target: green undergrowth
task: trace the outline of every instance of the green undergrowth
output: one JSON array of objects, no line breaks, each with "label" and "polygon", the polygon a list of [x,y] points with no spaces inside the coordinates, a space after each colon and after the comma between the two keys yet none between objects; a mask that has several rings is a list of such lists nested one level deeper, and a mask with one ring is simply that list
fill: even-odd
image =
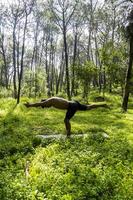
[{"label": "green undergrowth", "polygon": [[[50,109],[30,108],[28,109],[22,104],[29,99],[22,99],[21,104],[16,107],[15,100],[7,98],[5,99],[0,99],[0,179],[0,200],[109,200],[122,200],[133,199],[133,117],[132,97],[130,101],[128,113],[121,113],[121,97],[110,95],[106,95],[106,102],[110,105],[110,109],[100,108],[94,110],[83,112],[77,112],[71,121],[72,129],[72,134],[85,134],[84,137],[65,139],[41,139],[36,135],[43,135],[60,134],[65,135],[64,119],[65,111],[49,108]],[[32,103],[37,100],[31,99]]]}]

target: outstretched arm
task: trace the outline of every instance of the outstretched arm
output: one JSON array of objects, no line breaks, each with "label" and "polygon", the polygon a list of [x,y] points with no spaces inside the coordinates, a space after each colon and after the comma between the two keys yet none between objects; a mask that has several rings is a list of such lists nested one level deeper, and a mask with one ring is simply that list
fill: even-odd
[{"label": "outstretched arm", "polygon": [[87,110],[89,110],[94,109],[100,107],[109,108],[109,106],[105,103],[101,103],[103,104],[95,104],[87,105]]}]

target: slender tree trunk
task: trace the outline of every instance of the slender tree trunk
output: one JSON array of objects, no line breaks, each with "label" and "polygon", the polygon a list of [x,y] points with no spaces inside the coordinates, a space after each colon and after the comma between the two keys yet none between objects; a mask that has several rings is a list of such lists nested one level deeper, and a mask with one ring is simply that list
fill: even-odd
[{"label": "slender tree trunk", "polygon": [[[2,71],[4,71],[4,86],[6,86],[6,89],[8,89],[8,68],[7,64],[6,55],[3,42],[4,37],[3,39],[4,35],[2,38],[1,45],[2,54],[4,63],[4,70],[2,68],[1,72],[1,76],[3,74]],[[3,79],[2,77],[1,81]]]},{"label": "slender tree trunk", "polygon": [[89,35],[87,47],[87,60],[91,60],[91,30],[89,30]]},{"label": "slender tree trunk", "polygon": [[26,35],[27,23],[27,19],[28,15],[26,13],[26,17],[24,27],[23,42],[22,49],[21,58],[20,73],[19,77],[18,90],[17,104],[19,104],[20,100],[21,86],[23,74],[24,60],[25,46],[25,39]]},{"label": "slender tree trunk", "polygon": [[38,85],[38,76],[37,72],[38,62],[38,45],[37,47],[38,41],[38,31],[39,25],[39,21],[37,18],[36,28],[35,37],[35,41],[34,48],[35,46],[34,57],[34,80],[35,94],[34,93],[35,97],[37,96],[37,92],[38,88],[37,89]]},{"label": "slender tree trunk", "polygon": [[48,59],[48,47],[49,35],[46,35],[45,44],[45,62],[46,76],[46,83],[47,91],[47,95],[50,96],[50,83],[49,76],[50,78],[49,74],[49,70]]},{"label": "slender tree trunk", "polygon": [[77,48],[77,31],[76,31],[74,39],[74,49],[73,58],[72,71],[72,80],[71,91],[71,95],[75,95],[75,91],[74,93],[75,87],[75,66],[76,62]]},{"label": "slender tree trunk", "polygon": [[65,63],[63,63],[61,74],[60,83],[59,91],[62,92],[63,88],[64,75],[65,69]]},{"label": "slender tree trunk", "polygon": [[50,90],[53,97],[54,94],[54,49],[53,42],[53,38],[51,38],[51,72],[50,85]]},{"label": "slender tree trunk", "polygon": [[[18,46],[16,46],[17,54],[16,52],[17,56],[17,62],[16,60],[17,66],[17,75],[18,79],[19,79],[20,67],[19,69],[20,65],[19,60],[20,51],[19,53],[20,43],[19,39],[20,37],[20,26],[19,29],[16,45]],[[18,81],[19,81],[20,80],[18,80]]]},{"label": "slender tree trunk", "polygon": [[100,66],[99,73],[99,92],[101,95],[102,89],[102,65],[100,64],[99,68]]},{"label": "slender tree trunk", "polygon": [[3,67],[1,67],[0,74],[0,85],[2,85],[3,73]]},{"label": "slender tree trunk", "polygon": [[113,8],[113,18],[112,31],[112,43],[114,43],[115,30],[116,24],[116,7],[113,5],[112,4]]},{"label": "slender tree trunk", "polygon": [[103,93],[103,97],[104,97],[106,86],[106,76],[105,67],[103,70],[103,89],[102,87]]},{"label": "slender tree trunk", "polygon": [[67,91],[67,95],[69,100],[71,100],[70,89],[70,84],[69,73],[68,58],[68,52],[67,45],[66,32],[66,28],[64,23],[63,32],[64,46],[65,55],[65,59],[66,71],[66,79],[67,89],[66,87]]},{"label": "slender tree trunk", "polygon": [[109,93],[112,93],[112,83],[111,78],[110,76],[109,85]]},{"label": "slender tree trunk", "polygon": [[61,78],[61,72],[60,70],[59,75],[57,73],[56,80],[56,95],[58,95],[60,82]]},{"label": "slender tree trunk", "polygon": [[66,87],[68,99],[71,100],[70,89],[70,82],[69,73],[68,58],[68,50],[67,43],[66,30],[66,26],[65,21],[64,10],[63,13],[63,36],[64,44],[65,58],[66,72],[66,83],[67,89]]},{"label": "slender tree trunk", "polygon": [[37,72],[35,72],[34,77],[34,85],[35,89],[34,93],[35,99],[37,96],[37,89],[38,83],[37,78],[38,80]]},{"label": "slender tree trunk", "polygon": [[43,30],[43,35],[42,42],[40,56],[39,63],[40,67],[42,64],[42,60],[44,48],[45,34],[45,30]]},{"label": "slender tree trunk", "polygon": [[60,87],[60,93],[62,89],[62,84],[64,76],[64,51],[62,51],[62,56],[60,65],[59,74],[57,78],[56,85],[56,94],[58,94],[59,90]]},{"label": "slender tree trunk", "polygon": [[14,70],[13,79],[14,93],[14,97],[16,100],[18,95],[17,94],[17,90],[16,75],[17,71],[16,68],[16,35],[15,30],[16,32],[16,21],[15,19],[13,30],[13,64]]},{"label": "slender tree trunk", "polygon": [[100,59],[99,51],[98,46],[96,33],[98,32],[96,30],[95,35],[95,46],[96,50],[95,55],[95,59],[97,68],[99,68],[99,72],[98,77],[97,85],[99,88],[99,93],[103,92],[102,91],[102,65]]},{"label": "slender tree trunk", "polygon": [[93,0],[90,0],[90,12],[89,27],[89,34],[87,48],[87,58],[88,60],[92,60],[93,58],[92,51],[91,42],[92,36],[93,22],[94,22],[93,15],[94,11],[93,6]]}]

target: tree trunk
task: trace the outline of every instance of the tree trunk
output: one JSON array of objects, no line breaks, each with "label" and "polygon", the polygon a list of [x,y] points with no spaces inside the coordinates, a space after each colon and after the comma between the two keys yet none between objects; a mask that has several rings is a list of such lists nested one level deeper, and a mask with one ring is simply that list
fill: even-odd
[{"label": "tree trunk", "polygon": [[48,37],[50,36],[46,35],[46,39],[44,40],[46,40],[45,45],[45,64],[46,74],[46,78],[47,84],[46,82],[47,90],[47,95],[50,96],[50,86],[49,81],[50,83],[49,78],[49,72],[48,59],[48,42],[49,38]]},{"label": "tree trunk", "polygon": [[87,60],[89,60],[90,62],[91,58],[91,28],[89,31],[89,35],[87,47]]},{"label": "tree trunk", "polygon": [[17,90],[16,75],[17,72],[16,67],[16,32],[15,34],[16,28],[16,23],[17,23],[15,19],[13,30],[13,64],[14,70],[13,79],[14,93],[14,97],[16,100],[18,95],[17,94]]},{"label": "tree trunk", "polygon": [[66,72],[66,83],[67,89],[66,87],[68,99],[71,100],[70,89],[70,84],[69,73],[68,58],[68,51],[67,44],[66,31],[66,27],[65,22],[64,11],[63,14],[63,36],[64,44],[65,58]]},{"label": "tree trunk", "polygon": [[104,97],[106,86],[106,75],[105,68],[104,66],[103,73],[103,89],[102,87],[103,93],[103,97]]},{"label": "tree trunk", "polygon": [[102,89],[102,65],[100,63],[99,76],[99,92],[101,95]]},{"label": "tree trunk", "polygon": [[109,85],[109,93],[112,93],[112,83],[111,78],[110,76]]},{"label": "tree trunk", "polygon": [[39,61],[39,66],[43,65],[42,64],[42,60],[44,48],[45,34],[45,30],[43,30],[43,35],[41,49],[40,54],[39,58],[40,56]]},{"label": "tree trunk", "polygon": [[127,72],[125,83],[125,86],[123,100],[122,105],[123,111],[125,111],[126,113],[128,105],[128,100],[130,91],[130,87],[132,75],[132,71],[133,59],[133,37],[131,37],[130,40],[130,48],[129,59],[129,63],[128,67]]},{"label": "tree trunk", "polygon": [[34,72],[33,77],[34,75],[34,80],[35,94],[34,92],[35,98],[37,96],[38,86],[38,76],[37,72],[38,62],[38,46],[37,48],[38,40],[38,32],[39,24],[39,20],[37,19],[35,32],[35,36],[34,51],[34,57],[33,61],[34,65]]},{"label": "tree trunk", "polygon": [[18,33],[17,46],[16,51],[17,49],[17,75],[19,79],[19,73],[20,73],[19,69],[20,65],[19,60],[20,51],[19,53],[20,46],[19,37],[20,39],[20,34]]},{"label": "tree trunk", "polygon": [[64,51],[62,51],[62,56],[61,60],[59,73],[57,82],[56,83],[56,94],[58,94],[60,88],[60,92],[61,92],[63,83],[64,73]]},{"label": "tree trunk", "polygon": [[[1,77],[2,79],[0,80],[3,82],[4,82],[4,87],[5,85],[7,90],[8,88],[8,68],[7,64],[6,55],[3,42],[4,38],[4,37],[3,35],[1,42],[1,47],[2,53],[4,64],[4,70],[2,68],[1,73]],[[5,79],[2,81],[3,78],[2,78],[2,73],[3,74],[2,72],[4,71],[4,77]]]},{"label": "tree trunk", "polygon": [[97,83],[98,81],[99,92],[101,95],[102,89],[102,65],[100,59],[99,51],[98,46],[97,38],[96,33],[98,32],[95,32],[95,46],[96,50],[95,55],[96,64],[97,68],[99,68],[98,80]]},{"label": "tree trunk", "polygon": [[20,100],[21,86],[23,74],[24,60],[25,46],[25,40],[27,25],[27,17],[28,17],[26,13],[26,17],[24,27],[23,42],[22,49],[21,58],[20,73],[19,78],[18,89],[17,104],[19,104]]},{"label": "tree trunk", "polygon": [[74,93],[75,87],[75,66],[76,62],[77,48],[77,32],[76,30],[74,41],[74,48],[73,59],[72,72],[72,82],[71,91],[71,95],[75,95],[75,91]]}]

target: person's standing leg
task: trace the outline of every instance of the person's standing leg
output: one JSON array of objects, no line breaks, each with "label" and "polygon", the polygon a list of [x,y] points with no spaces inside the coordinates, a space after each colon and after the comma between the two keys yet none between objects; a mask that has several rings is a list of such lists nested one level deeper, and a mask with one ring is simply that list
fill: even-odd
[{"label": "person's standing leg", "polygon": [[69,119],[65,118],[64,121],[66,129],[67,137],[70,137],[71,129],[71,125],[69,121]]},{"label": "person's standing leg", "polygon": [[64,121],[66,129],[67,135],[67,137],[70,137],[71,131],[71,127],[70,120],[74,115],[76,113],[77,109],[75,105],[75,104],[70,105],[72,104],[70,104],[65,117]]}]

